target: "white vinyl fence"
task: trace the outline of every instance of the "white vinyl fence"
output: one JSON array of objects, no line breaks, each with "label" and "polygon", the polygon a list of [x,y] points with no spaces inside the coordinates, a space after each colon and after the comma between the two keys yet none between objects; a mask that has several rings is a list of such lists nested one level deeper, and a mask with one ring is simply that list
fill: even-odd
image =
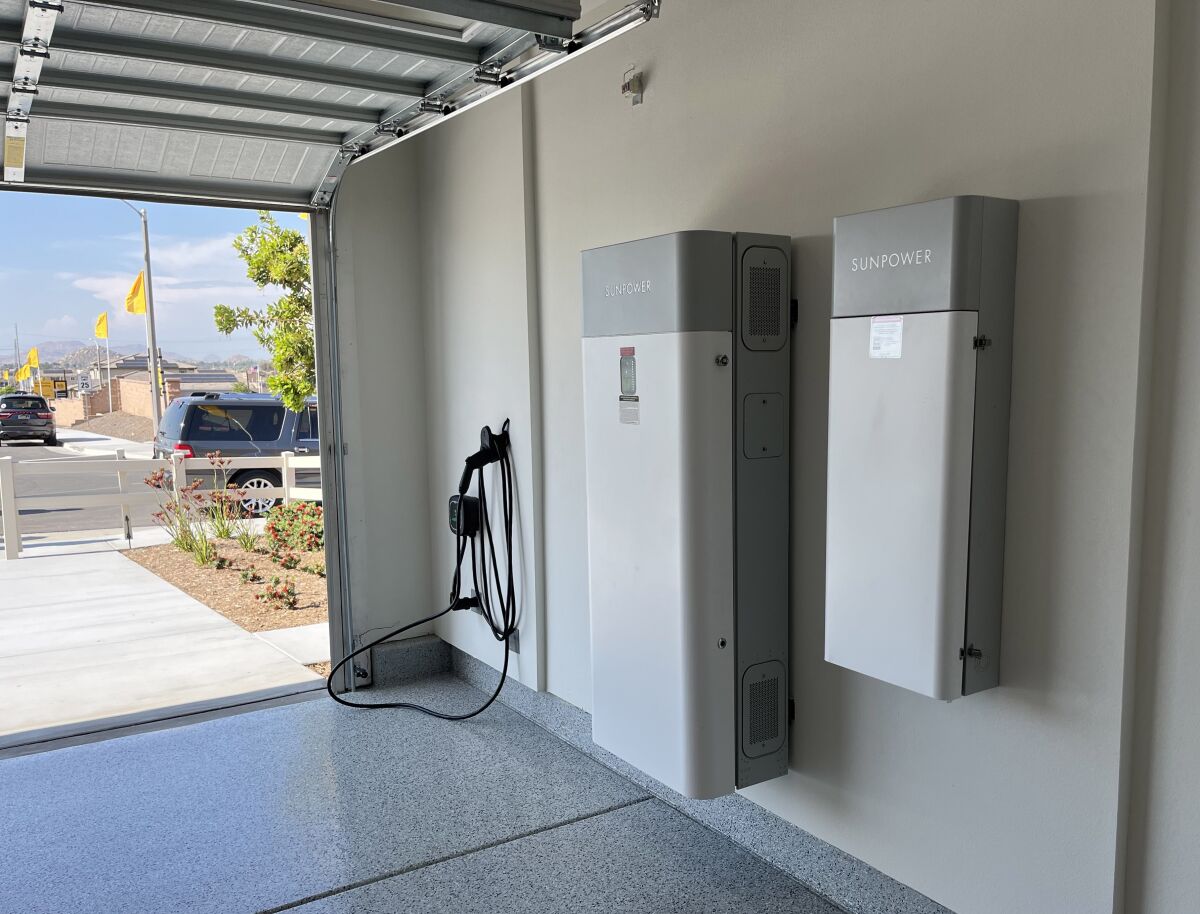
[{"label": "white vinyl fence", "polygon": [[[160,469],[169,470],[175,491],[188,484],[188,473],[203,472],[206,478],[225,473],[229,477],[244,469],[271,469],[280,471],[282,486],[254,488],[253,498],[278,498],[284,503],[295,501],[318,501],[322,499],[321,488],[296,486],[297,469],[320,469],[320,455],[296,456],[292,451],[271,457],[221,458],[220,470],[207,458],[125,458],[123,451],[117,451],[112,458],[88,457],[17,462],[11,457],[0,457],[0,511],[3,515],[4,559],[19,559],[21,550],[20,511],[110,507],[119,508],[127,532],[130,508],[135,505],[158,506],[170,493],[150,487],[143,480]],[[114,474],[117,492],[99,493],[21,495],[21,480],[31,477],[71,476],[80,474]]]}]

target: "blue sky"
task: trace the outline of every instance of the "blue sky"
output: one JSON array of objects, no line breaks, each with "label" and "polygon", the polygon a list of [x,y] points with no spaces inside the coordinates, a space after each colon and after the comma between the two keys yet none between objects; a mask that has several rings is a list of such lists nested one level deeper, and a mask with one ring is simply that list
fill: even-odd
[{"label": "blue sky", "polygon": [[[91,340],[96,316],[108,310],[112,345],[145,346],[144,318],[123,312],[124,298],[142,265],[141,221],[128,207],[115,200],[5,191],[0,194],[0,223],[5,229],[6,243],[0,249],[0,361],[12,362],[12,324],[18,324],[23,358],[28,347],[53,340]],[[211,309],[216,303],[262,307],[273,297],[270,290],[261,293],[245,276],[244,266],[230,244],[236,234],[257,219],[253,211],[210,207],[131,202],[149,212],[158,343],[162,351],[194,358],[237,354],[264,355],[248,333],[225,337],[215,330]],[[276,214],[281,223],[307,232],[307,224],[293,213]]]}]

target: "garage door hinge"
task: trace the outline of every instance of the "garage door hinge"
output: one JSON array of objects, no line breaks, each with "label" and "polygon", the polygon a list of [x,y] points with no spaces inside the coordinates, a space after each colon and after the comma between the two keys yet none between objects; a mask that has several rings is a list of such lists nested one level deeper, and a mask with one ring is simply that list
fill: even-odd
[{"label": "garage door hinge", "polygon": [[534,37],[540,50],[553,53],[566,53],[573,50],[573,40],[550,35],[536,34]]}]

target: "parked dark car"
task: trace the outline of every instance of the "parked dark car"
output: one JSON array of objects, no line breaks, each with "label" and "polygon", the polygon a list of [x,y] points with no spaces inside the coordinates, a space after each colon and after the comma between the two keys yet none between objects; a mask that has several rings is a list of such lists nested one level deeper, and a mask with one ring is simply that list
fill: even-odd
[{"label": "parked dark car", "polygon": [[[319,455],[318,419],[315,399],[310,399],[304,410],[298,413],[286,409],[278,397],[260,394],[216,393],[196,393],[172,401],[163,415],[154,443],[155,457],[169,457],[177,453],[187,457],[204,457],[218,451],[225,457],[278,456],[287,451],[300,455]],[[276,504],[279,499],[255,495],[255,490],[282,485],[282,474],[276,469],[246,469],[229,473],[229,484],[248,493],[242,508],[255,514],[263,514]],[[296,485],[320,487],[320,469],[297,469]],[[211,484],[215,479],[215,472],[198,473],[189,470],[189,476],[202,475]]]},{"label": "parked dark car", "polygon": [[58,442],[54,418],[53,409],[42,396],[35,394],[15,393],[0,396],[0,442],[11,440],[40,440],[48,446],[57,446]]}]

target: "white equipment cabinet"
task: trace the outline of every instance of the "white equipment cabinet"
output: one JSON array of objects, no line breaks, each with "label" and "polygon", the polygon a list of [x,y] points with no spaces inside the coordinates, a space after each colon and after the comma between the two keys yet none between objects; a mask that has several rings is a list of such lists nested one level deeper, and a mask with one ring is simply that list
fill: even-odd
[{"label": "white equipment cabinet", "polygon": [[583,254],[583,344],[593,685],[593,735],[596,743],[689,797],[714,797],[787,772],[788,728],[790,294],[789,238],[692,230],[588,251]]},{"label": "white equipment cabinet", "polygon": [[825,657],[833,663],[934,698],[949,700],[998,684],[1017,210],[1016,202],[982,197],[957,197],[838,218],[835,222],[834,298],[831,325],[828,458]]}]

